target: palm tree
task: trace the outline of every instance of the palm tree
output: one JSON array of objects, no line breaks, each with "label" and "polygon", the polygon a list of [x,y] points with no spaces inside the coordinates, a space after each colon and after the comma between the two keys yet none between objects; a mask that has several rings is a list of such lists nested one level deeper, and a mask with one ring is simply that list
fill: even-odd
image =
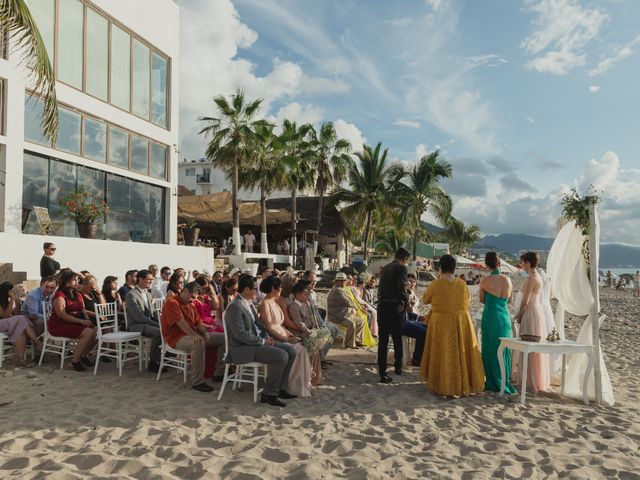
[{"label": "palm tree", "polygon": [[319,196],[315,230],[317,232],[314,244],[314,252],[317,248],[317,236],[322,225],[322,215],[324,207],[324,196],[328,190],[337,186],[343,181],[351,162],[350,154],[351,146],[350,142],[344,139],[339,139],[333,124],[334,123],[328,122],[323,124],[314,139],[314,143],[315,155],[311,156],[312,169],[317,176],[316,179],[315,189]]},{"label": "palm tree", "polygon": [[397,250],[405,245],[407,237],[406,232],[393,228],[391,228],[386,230],[383,234],[376,237],[375,246],[376,251],[390,255],[394,255]]},{"label": "palm tree", "polygon": [[224,96],[218,96],[213,99],[217,109],[218,117],[199,117],[199,120],[208,124],[198,132],[211,139],[205,152],[206,156],[215,167],[225,170],[230,174],[232,185],[232,233],[234,248],[234,254],[240,254],[240,229],[238,195],[238,171],[240,164],[250,163],[252,159],[252,149],[254,145],[255,129],[264,124],[265,120],[254,120],[261,106],[262,100],[246,101],[244,91],[237,90],[228,101]]},{"label": "palm tree", "polygon": [[452,217],[447,224],[445,234],[450,244],[451,251],[455,254],[465,254],[468,248],[478,242],[481,237],[481,232],[479,227],[475,225],[466,225],[461,221]]},{"label": "palm tree", "polygon": [[34,94],[43,99],[44,107],[41,122],[43,133],[52,143],[56,144],[58,129],[58,111],[55,86],[55,75],[42,38],[35,22],[24,0],[0,0],[0,24],[3,30],[14,43],[14,51],[19,52],[22,57],[22,61],[26,62],[35,78]]},{"label": "palm tree", "polygon": [[365,223],[362,241],[363,247],[363,257],[366,262],[368,255],[369,236],[372,225],[372,218],[375,211],[382,210],[391,203],[391,191],[390,187],[391,175],[391,168],[387,162],[388,148],[381,151],[382,145],[380,141],[373,149],[368,145],[363,145],[363,152],[356,152],[357,161],[351,163],[348,174],[348,187],[337,187],[331,196],[330,204],[335,205],[342,202],[347,205],[343,210],[345,215],[355,218],[365,219]]},{"label": "palm tree", "polygon": [[296,122],[292,122],[286,119],[283,122],[283,129],[279,138],[282,148],[283,158],[286,168],[285,182],[287,187],[291,190],[291,229],[292,235],[291,252],[294,257],[297,253],[297,195],[299,191],[303,191],[313,186],[314,176],[310,160],[313,154],[312,145],[310,141],[313,136],[313,127],[309,124],[305,124],[298,126]]},{"label": "palm tree", "polygon": [[256,127],[253,142],[251,163],[241,165],[239,169],[239,186],[248,189],[260,188],[261,219],[261,253],[268,253],[267,232],[267,213],[266,202],[267,196],[277,189],[284,188],[285,167],[278,157],[280,147],[277,136],[273,133],[274,125],[266,123]]},{"label": "palm tree", "polygon": [[395,166],[392,173],[395,198],[400,207],[401,222],[407,224],[413,233],[413,260],[416,261],[417,251],[417,245],[421,228],[421,218],[424,213],[431,213],[441,224],[446,224],[450,217],[452,208],[452,200],[443,188],[440,183],[444,178],[450,178],[452,174],[452,168],[449,163],[440,159],[438,150],[422,157],[418,164],[409,169],[405,169],[402,165]]}]

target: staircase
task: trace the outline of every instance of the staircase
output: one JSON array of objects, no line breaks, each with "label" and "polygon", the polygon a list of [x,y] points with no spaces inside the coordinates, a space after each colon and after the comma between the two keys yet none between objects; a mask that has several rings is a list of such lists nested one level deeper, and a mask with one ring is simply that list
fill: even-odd
[{"label": "staircase", "polygon": [[31,289],[39,287],[40,283],[38,280],[27,280],[27,273],[22,271],[14,271],[12,263],[0,263],[0,283],[9,282],[16,286],[21,285],[27,293]]}]

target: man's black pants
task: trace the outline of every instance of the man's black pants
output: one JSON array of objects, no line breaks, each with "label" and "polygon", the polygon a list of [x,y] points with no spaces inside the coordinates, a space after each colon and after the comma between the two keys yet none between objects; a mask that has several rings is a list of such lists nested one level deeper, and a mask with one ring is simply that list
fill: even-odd
[{"label": "man's black pants", "polygon": [[378,351],[378,363],[380,376],[386,375],[387,366],[387,356],[389,340],[389,334],[392,337],[394,349],[394,366],[396,370],[401,370],[403,358],[402,339],[402,332],[405,315],[400,303],[392,302],[380,301],[378,307],[378,332],[379,336]]}]

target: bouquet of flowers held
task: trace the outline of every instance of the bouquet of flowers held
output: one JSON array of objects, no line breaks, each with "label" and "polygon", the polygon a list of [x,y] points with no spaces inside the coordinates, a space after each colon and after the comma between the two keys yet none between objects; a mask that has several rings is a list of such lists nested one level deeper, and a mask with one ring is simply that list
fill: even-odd
[{"label": "bouquet of flowers held", "polygon": [[325,326],[311,330],[303,325],[304,336],[302,339],[302,343],[310,356],[320,350],[333,341],[331,330]]},{"label": "bouquet of flowers held", "polygon": [[63,207],[65,216],[79,224],[90,224],[95,222],[98,218],[103,217],[108,213],[109,209],[106,202],[99,199],[92,195],[83,187],[79,187],[76,191],[63,195],[59,203]]}]

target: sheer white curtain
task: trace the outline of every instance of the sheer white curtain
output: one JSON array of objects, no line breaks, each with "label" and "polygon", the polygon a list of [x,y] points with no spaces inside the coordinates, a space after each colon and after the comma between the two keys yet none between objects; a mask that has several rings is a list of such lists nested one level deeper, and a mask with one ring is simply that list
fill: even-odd
[{"label": "sheer white curtain", "polygon": [[[581,328],[577,339],[577,343],[592,344],[592,321],[597,320],[591,318],[591,308],[594,301],[589,280],[587,274],[587,265],[582,254],[582,249],[584,238],[581,232],[576,226],[574,221],[570,221],[562,227],[555,240],[550,252],[547,262],[547,270],[550,281],[552,296],[558,300],[555,318],[557,330],[564,340],[564,315],[565,311],[578,316],[588,316]],[[572,355],[569,361],[565,381],[565,392],[569,397],[582,398],[582,382],[588,361],[584,355]],[[610,405],[614,404],[613,391],[602,353],[600,360],[603,394],[603,400]],[[595,388],[592,374],[588,384],[588,392],[591,398],[595,398]],[[599,229],[596,222],[596,239],[599,239]],[[599,244],[596,244],[595,252],[599,252]]]}]

